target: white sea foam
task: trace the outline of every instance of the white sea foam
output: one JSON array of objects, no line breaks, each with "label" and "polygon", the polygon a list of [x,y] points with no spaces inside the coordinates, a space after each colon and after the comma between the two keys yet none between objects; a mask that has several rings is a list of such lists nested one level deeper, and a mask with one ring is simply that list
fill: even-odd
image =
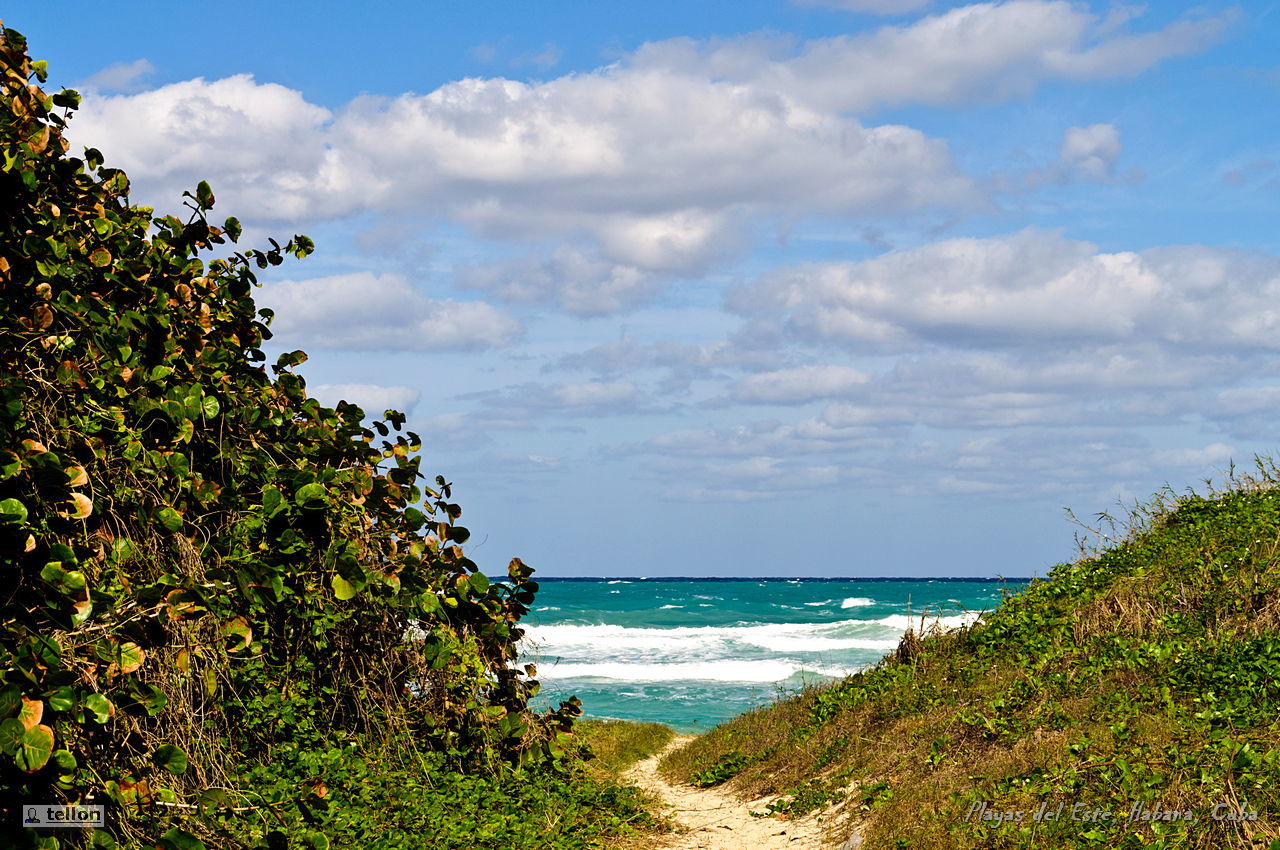
[{"label": "white sea foam", "polygon": [[[940,617],[926,614],[924,618],[924,624],[926,628],[936,622],[944,629],[960,628],[976,621],[982,612],[972,611],[957,615]],[[918,615],[897,614],[888,616],[875,621],[887,627],[901,630],[919,628],[922,618]]]},{"label": "white sea foam", "polygon": [[785,681],[798,674],[807,674],[813,677],[838,677],[846,675],[851,670],[807,664],[791,659],[771,660],[730,660],[664,663],[637,663],[615,662],[591,663],[566,663],[538,668],[540,679],[596,678],[623,681],[709,681],[755,683],[771,683]]},{"label": "white sea foam", "polygon": [[676,609],[680,609],[686,607],[682,605],[668,604],[664,605],[660,606],[660,610]]},{"label": "white sea foam", "polygon": [[809,602],[803,603],[805,606],[816,607],[827,605],[835,601],[833,600],[830,599],[817,602]]},{"label": "white sea foam", "polygon": [[745,651],[755,655],[758,649],[791,653],[829,652],[839,650],[870,650],[882,653],[895,648],[902,629],[871,621],[854,620],[831,623],[784,623],[718,627],[632,628],[614,625],[572,625],[564,624],[526,627],[525,650],[535,649],[545,656],[578,656],[626,659],[652,658],[653,653],[660,653],[672,660],[706,659],[710,657],[739,656]]},{"label": "white sea foam", "polygon": [[841,608],[844,609],[874,605],[875,601],[873,599],[862,597],[850,597],[844,599],[841,603]]}]

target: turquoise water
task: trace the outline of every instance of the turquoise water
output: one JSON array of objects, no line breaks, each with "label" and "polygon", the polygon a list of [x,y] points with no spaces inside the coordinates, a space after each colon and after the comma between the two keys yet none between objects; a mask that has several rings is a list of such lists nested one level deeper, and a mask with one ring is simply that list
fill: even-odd
[{"label": "turquoise water", "polygon": [[544,579],[526,626],[521,662],[536,662],[542,687],[538,702],[543,708],[575,694],[582,700],[586,717],[657,721],[683,732],[698,732],[810,683],[829,681],[873,664],[894,649],[907,626],[937,620],[944,626],[957,626],[998,605],[1004,594],[1021,588],[1025,582],[945,579],[752,579],[621,578],[615,579]]}]

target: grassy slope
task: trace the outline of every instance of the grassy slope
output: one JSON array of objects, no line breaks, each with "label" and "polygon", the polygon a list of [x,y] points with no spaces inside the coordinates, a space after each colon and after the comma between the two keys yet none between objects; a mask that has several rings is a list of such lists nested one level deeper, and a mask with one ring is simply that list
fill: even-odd
[{"label": "grassy slope", "polygon": [[[788,809],[798,812],[847,798],[845,830],[860,824],[868,848],[1047,847],[1280,847],[1280,592],[1280,496],[1272,476],[1208,498],[1189,496],[1143,510],[1143,527],[1096,556],[1060,566],[966,631],[906,639],[897,656],[862,674],[736,718],[666,759],[664,769],[673,777],[707,784],[729,778],[750,797],[770,792],[790,794]],[[993,826],[964,818],[974,801],[987,801],[995,811],[1026,811],[1023,821]],[[1195,821],[1128,821],[1132,806],[1193,811]],[[1117,814],[1115,822],[1072,821],[1069,808],[1074,803]],[[1210,813],[1218,803],[1259,814],[1256,821],[1214,820]],[[1062,820],[1035,822],[1032,814],[1041,802],[1067,804]]]}]

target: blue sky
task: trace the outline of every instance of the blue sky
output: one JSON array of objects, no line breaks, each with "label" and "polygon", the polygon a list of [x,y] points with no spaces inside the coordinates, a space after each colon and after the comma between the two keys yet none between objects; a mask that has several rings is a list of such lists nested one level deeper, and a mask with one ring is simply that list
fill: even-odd
[{"label": "blue sky", "polygon": [[213,184],[220,212],[246,222],[246,244],[307,232],[320,246],[314,257],[273,270],[258,299],[277,310],[277,347],[310,352],[304,374],[317,397],[404,409],[425,440],[426,469],[455,481],[475,560],[494,573],[516,554],[547,575],[1031,575],[1075,554],[1064,506],[1086,519],[1169,485],[1176,493],[1276,448],[1280,330],[1280,126],[1279,3],[1111,5],[1030,0],[965,5],[919,0],[763,0],[759,2],[385,4],[355,15],[349,6],[221,3],[215,16],[191,6],[115,5],[108,30],[96,5],[70,2],[6,18],[51,65],[51,84],[78,87],[87,97],[70,135],[131,173],[136,201],[169,210],[201,178]]}]

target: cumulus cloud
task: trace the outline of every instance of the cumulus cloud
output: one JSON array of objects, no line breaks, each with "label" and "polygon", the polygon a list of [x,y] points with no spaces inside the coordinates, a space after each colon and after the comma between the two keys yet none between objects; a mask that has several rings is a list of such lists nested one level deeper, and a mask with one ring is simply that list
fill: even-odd
[{"label": "cumulus cloud", "polygon": [[614,313],[643,302],[661,288],[660,278],[639,268],[594,259],[566,246],[561,246],[548,257],[529,256],[480,265],[457,265],[454,270],[455,281],[464,288],[486,290],[505,301],[519,303],[555,304],[568,313],[586,316]]},{"label": "cumulus cloud", "polygon": [[907,351],[924,342],[962,347],[1061,346],[1067,343],[1107,344],[1139,340],[1181,346],[1185,350],[1274,350],[1280,346],[1280,259],[1200,246],[1161,248],[1140,252],[1099,253],[1092,244],[1067,239],[1055,232],[1025,230],[1009,236],[948,240],[855,263],[817,263],[777,270],[736,291],[729,299],[730,308],[748,314],[781,314],[789,330],[798,337],[889,351]]},{"label": "cumulus cloud", "polygon": [[1002,174],[996,176],[995,185],[1000,188],[1034,188],[1048,184],[1063,185],[1080,182],[1115,183],[1125,182],[1136,183],[1145,177],[1139,169],[1132,169],[1122,176],[1116,174],[1117,163],[1123,150],[1119,130],[1112,124],[1099,123],[1081,127],[1068,127],[1064,134],[1058,159],[1050,165],[1012,178]]},{"label": "cumulus cloud", "polygon": [[307,102],[300,92],[272,83],[260,83],[244,74],[213,81],[198,78],[135,94],[109,95],[86,99],[70,125],[68,134],[73,141],[103,149],[111,165],[123,168],[157,206],[175,205],[182,191],[192,189],[199,180],[206,178],[220,195],[233,196],[238,213],[259,218],[292,220],[306,218],[338,201],[328,196],[325,175],[326,152],[322,133],[333,115],[328,110]]},{"label": "cumulus cloud", "polygon": [[738,381],[731,394],[735,401],[750,403],[781,404],[802,404],[816,399],[848,396],[863,387],[870,380],[870,376],[861,370],[839,365],[811,365],[750,375]]},{"label": "cumulus cloud", "polygon": [[865,449],[886,450],[895,445],[905,423],[900,421],[861,423],[857,425],[837,426],[821,417],[810,417],[791,424],[781,423],[775,420],[764,420],[725,427],[681,429],[660,434],[640,443],[619,447],[619,454],[658,454],[706,458],[767,456],[778,457],[853,451]]},{"label": "cumulus cloud", "polygon": [[[335,113],[307,102],[297,91],[242,75],[214,81],[197,79],[134,95],[105,96],[87,101],[70,130],[75,140],[102,148],[150,198],[174,198],[199,179],[207,178],[229,205],[266,219],[295,220],[349,215],[369,210],[431,213],[461,222],[483,236],[533,240],[581,238],[593,243],[603,262],[654,273],[698,269],[733,244],[739,222],[747,215],[861,215],[970,207],[982,202],[974,182],[956,171],[945,144],[903,125],[865,127],[855,120],[814,111],[772,91],[661,69],[612,67],[535,84],[498,78],[457,80],[425,95],[358,98]],[[613,281],[625,291],[636,282]]]},{"label": "cumulus cloud", "polygon": [[308,386],[308,393],[328,406],[335,406],[340,401],[346,401],[362,408],[369,416],[379,418],[385,410],[391,409],[399,411],[409,416],[421,398],[420,390],[405,386],[386,386],[374,384],[316,384]]},{"label": "cumulus cloud", "polygon": [[1114,164],[1122,149],[1118,131],[1113,124],[1094,124],[1087,127],[1072,127],[1066,131],[1061,150],[1061,160],[1065,165],[1085,178],[1105,182],[1113,177]]},{"label": "cumulus cloud", "polygon": [[[861,35],[793,42],[760,36],[703,42],[679,39],[649,44],[614,65],[540,82],[473,78],[451,82],[425,94],[359,98],[332,110],[310,103],[300,92],[242,74],[212,81],[199,78],[137,93],[88,98],[69,131],[73,140],[98,147],[129,172],[143,198],[164,209],[200,179],[209,179],[226,208],[257,222],[308,221],[364,214],[438,217],[462,224],[481,237],[550,244],[541,254],[459,270],[463,281],[512,300],[549,296],[570,312],[589,315],[628,309],[682,275],[699,272],[743,243],[747,224],[761,219],[792,222],[807,216],[864,218],[929,211],[959,212],[986,208],[984,189],[957,169],[945,143],[904,125],[869,126],[852,116],[879,106],[1000,100],[1028,93],[1043,80],[1127,75],[1213,43],[1227,23],[1223,18],[1183,19],[1157,31],[1135,34],[1076,5],[1054,0],[1016,0],[972,5]],[[1109,176],[1119,142],[1107,125],[1073,129],[1064,146],[1064,167],[1091,179]]]},{"label": "cumulus cloud", "polygon": [[423,295],[402,275],[361,272],[296,281],[273,282],[265,286],[257,299],[260,305],[275,310],[279,317],[271,328],[278,337],[310,347],[351,350],[463,350],[507,346],[519,338],[524,330],[518,320],[487,303],[475,301],[434,300]]},{"label": "cumulus cloud", "polygon": [[820,6],[858,13],[865,13],[883,15],[897,15],[917,11],[930,5],[933,0],[792,0],[799,6]]},{"label": "cumulus cloud", "polygon": [[1152,32],[1133,33],[1123,30],[1127,21],[1095,14],[1082,5],[1058,0],[1014,0],[1002,3],[976,3],[940,13],[905,26],[887,26],[868,34],[810,40],[795,48],[788,39],[755,37],[701,43],[688,39],[660,42],[642,47],[633,61],[641,67],[676,67],[715,78],[749,82],[762,89],[778,92],[816,109],[843,113],[914,104],[946,106],[997,102],[1028,95],[1045,81],[1095,79],[1133,76],[1169,58],[1197,53],[1216,43],[1235,16],[1184,18]]}]

